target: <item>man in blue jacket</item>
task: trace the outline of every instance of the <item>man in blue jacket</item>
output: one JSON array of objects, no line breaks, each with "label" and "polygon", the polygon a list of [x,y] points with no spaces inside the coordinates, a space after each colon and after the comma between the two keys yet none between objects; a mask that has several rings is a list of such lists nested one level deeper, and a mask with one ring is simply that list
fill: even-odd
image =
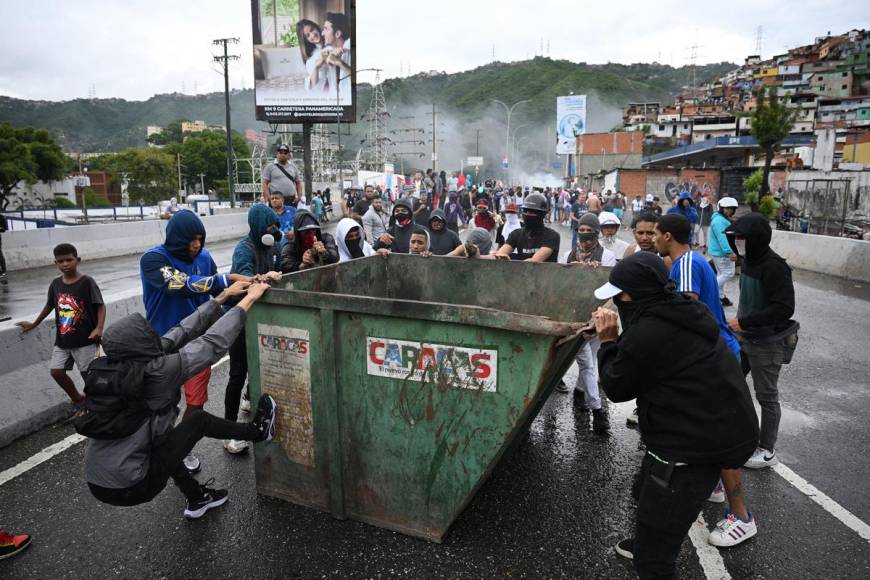
[{"label": "man in blue jacket", "polygon": [[[254,282],[252,277],[235,274],[218,274],[216,265],[205,246],[206,232],[203,223],[193,211],[181,210],[168,221],[165,242],[146,251],[140,261],[140,276],[142,285],[146,319],[153,329],[161,336],[196,311],[198,307],[219,294],[234,281]],[[208,367],[186,381],[183,386],[186,404],[183,419],[198,410],[202,410],[208,399],[207,389],[212,369]],[[185,466],[193,472],[199,471],[201,465],[199,459],[191,453],[184,460]]]},{"label": "man in blue jacket", "polygon": [[[677,214],[682,215],[687,218],[691,225],[693,231],[695,226],[698,222],[698,214],[693,204],[692,195],[689,191],[682,191],[678,199],[677,204],[668,210],[667,214]],[[689,245],[693,246],[693,238],[690,232]]]},{"label": "man in blue jacket", "polygon": [[[259,281],[280,281],[280,243],[283,236],[281,231],[279,218],[275,211],[267,205],[257,203],[248,212],[249,234],[239,241],[234,250],[231,269],[231,274],[253,278]],[[224,419],[231,421],[237,421],[242,395],[248,372],[245,333],[241,332],[231,346],[229,350],[230,361],[229,376],[225,392],[225,404]],[[239,453],[248,449],[248,442],[240,439],[231,439],[224,442],[225,449],[231,453]]]}]

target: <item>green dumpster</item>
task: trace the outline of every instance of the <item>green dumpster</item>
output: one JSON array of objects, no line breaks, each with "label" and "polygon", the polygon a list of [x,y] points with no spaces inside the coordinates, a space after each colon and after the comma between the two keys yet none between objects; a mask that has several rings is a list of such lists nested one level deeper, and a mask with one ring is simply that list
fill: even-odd
[{"label": "green dumpster", "polygon": [[544,401],[572,361],[582,341],[581,333],[596,303],[592,291],[607,280],[608,270],[562,265],[394,255],[361,259],[289,275],[251,309],[246,328],[252,401],[263,392],[271,394],[279,404],[278,440],[256,447],[257,492],[429,540],[440,541],[512,444],[521,440]]}]

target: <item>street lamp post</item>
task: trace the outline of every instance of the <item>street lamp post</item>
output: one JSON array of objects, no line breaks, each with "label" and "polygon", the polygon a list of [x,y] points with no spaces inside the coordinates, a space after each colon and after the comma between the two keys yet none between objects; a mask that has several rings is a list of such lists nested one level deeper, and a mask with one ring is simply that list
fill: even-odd
[{"label": "street lamp post", "polygon": [[[510,155],[509,151],[510,145],[510,139],[511,135],[510,130],[510,126],[511,116],[514,109],[521,104],[531,102],[531,99],[522,100],[517,102],[510,106],[503,102],[497,99],[490,99],[490,100],[498,103],[505,108],[507,115],[507,120],[506,143],[505,154]],[[510,165],[507,170],[508,178],[510,175]],[[510,163],[510,157],[507,161]]]}]

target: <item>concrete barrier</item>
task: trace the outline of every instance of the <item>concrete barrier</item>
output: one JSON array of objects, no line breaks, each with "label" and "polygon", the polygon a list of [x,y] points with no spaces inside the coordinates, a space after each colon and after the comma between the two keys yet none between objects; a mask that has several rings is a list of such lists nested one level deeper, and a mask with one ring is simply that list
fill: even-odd
[{"label": "concrete barrier", "polygon": [[[69,398],[50,376],[49,362],[56,331],[54,317],[50,316],[36,328],[25,334],[11,321],[0,323],[0,394],[0,447],[4,447],[16,439],[54,423],[68,416],[71,409]],[[145,313],[139,288],[105,297],[107,309],[107,320],[112,321],[134,312]],[[69,373],[80,389],[83,383],[77,369]]]},{"label": "concrete barrier", "polygon": [[[3,233],[3,249],[9,270],[21,270],[54,264],[52,248],[61,243],[72,243],[81,255],[91,260],[140,253],[145,249],[164,242],[167,220],[146,220],[130,222],[18,231]],[[248,231],[247,211],[201,217],[206,229],[208,241],[212,242],[239,238]]]},{"label": "concrete barrier", "polygon": [[860,240],[782,231],[774,231],[770,246],[793,267],[819,273],[870,283],[870,242]]}]

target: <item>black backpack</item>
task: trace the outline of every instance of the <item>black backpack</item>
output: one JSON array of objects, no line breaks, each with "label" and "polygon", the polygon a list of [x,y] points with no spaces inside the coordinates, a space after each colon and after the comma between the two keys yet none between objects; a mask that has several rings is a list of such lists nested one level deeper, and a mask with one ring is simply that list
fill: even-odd
[{"label": "black backpack", "polygon": [[85,380],[85,400],[83,409],[74,419],[75,430],[80,434],[94,439],[107,440],[121,439],[135,433],[154,413],[141,396],[142,364],[123,361],[112,361],[104,356],[93,360],[89,366]]}]

